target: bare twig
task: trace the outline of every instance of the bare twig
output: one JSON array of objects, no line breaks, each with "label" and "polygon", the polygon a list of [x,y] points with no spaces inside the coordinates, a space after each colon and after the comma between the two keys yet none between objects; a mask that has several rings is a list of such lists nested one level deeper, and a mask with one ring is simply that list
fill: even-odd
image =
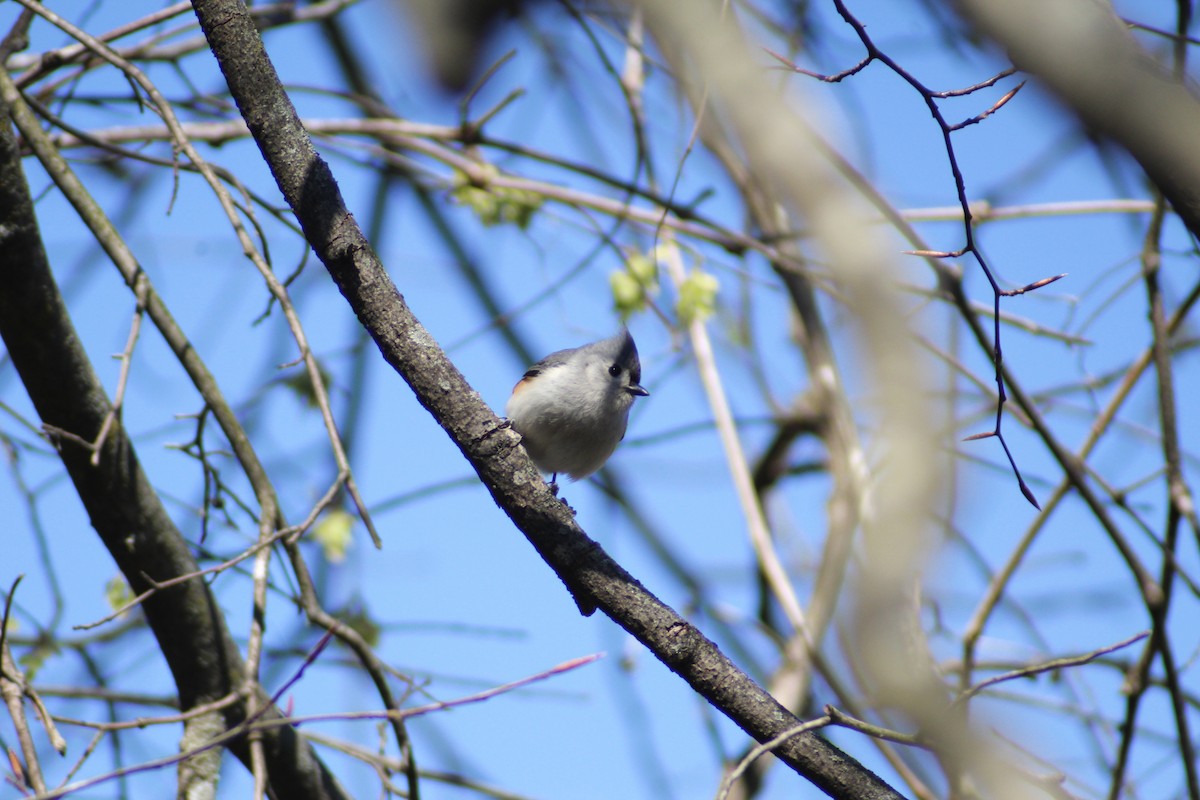
[{"label": "bare twig", "polygon": [[955,699],[955,703],[963,703],[994,685],[1020,678],[1025,678],[1045,673],[1087,664],[1102,656],[1127,647],[1148,637],[1150,632],[1142,632],[1121,641],[1081,655],[1056,658],[1004,673],[977,683],[959,694]]}]

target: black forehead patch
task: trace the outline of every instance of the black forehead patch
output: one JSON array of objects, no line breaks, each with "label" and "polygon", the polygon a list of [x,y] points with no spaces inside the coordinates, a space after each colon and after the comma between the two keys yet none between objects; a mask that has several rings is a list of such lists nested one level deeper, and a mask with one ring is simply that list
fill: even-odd
[{"label": "black forehead patch", "polygon": [[615,359],[616,363],[628,369],[635,383],[640,380],[640,362],[636,346],[630,333],[626,329],[621,339],[620,346]]}]

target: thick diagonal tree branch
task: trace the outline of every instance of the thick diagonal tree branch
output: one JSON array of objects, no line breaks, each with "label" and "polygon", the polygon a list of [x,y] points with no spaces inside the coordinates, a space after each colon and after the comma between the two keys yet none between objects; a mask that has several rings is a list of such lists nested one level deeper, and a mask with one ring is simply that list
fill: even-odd
[{"label": "thick diagonal tree branch", "polygon": [[[9,118],[11,112],[7,102],[0,102],[0,267],[0,335],[44,426],[51,432],[61,432],[56,441],[63,462],[95,528],[135,594],[176,576],[196,573],[199,568],[141,468],[136,453],[119,419],[112,423],[93,465],[93,451],[80,443],[95,441],[112,407],[74,329],[48,263]],[[226,730],[246,721],[246,698],[232,696],[245,685],[243,662],[218,606],[204,581],[199,577],[151,594],[141,606],[175,680],[182,710],[230,699],[220,710]],[[273,791],[278,797],[344,798],[336,781],[292,727],[284,726],[264,730],[263,738]],[[232,742],[230,749],[247,764],[250,751],[243,738]],[[269,705],[269,698],[259,690],[258,706]],[[269,707],[262,718],[278,718],[278,711]]]},{"label": "thick diagonal tree branch", "polygon": [[[253,24],[239,0],[193,0],[193,6],[242,115],[309,242],[389,364],[394,367],[472,465],[496,501],[573,593],[585,612],[596,606],[650,649],[663,662],[755,739],[763,743],[799,725],[799,721],[725,657],[711,641],[653,596],[584,534],[564,505],[554,498],[518,444],[518,437],[493,414],[411,312],[346,207],[328,165],[316,153],[267,56]],[[817,735],[806,731],[780,745],[775,754],[831,796],[861,798],[897,797],[896,793],[876,776]]]}]

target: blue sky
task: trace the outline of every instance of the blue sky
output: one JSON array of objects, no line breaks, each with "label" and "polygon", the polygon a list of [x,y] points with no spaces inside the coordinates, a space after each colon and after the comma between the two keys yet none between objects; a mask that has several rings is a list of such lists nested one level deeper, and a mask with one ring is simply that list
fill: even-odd
[{"label": "blue sky", "polygon": [[[454,770],[534,798],[709,797],[720,779],[715,755],[739,752],[744,738],[608,620],[580,617],[560,584],[491,501],[451,442],[380,359],[369,357],[354,472],[385,543],[375,552],[360,526],[346,561],[331,565],[311,551],[327,607],[362,606],[385,631],[379,654],[432,698],[446,701],[601,651],[603,660],[509,695],[416,720],[411,724],[421,767]],[[198,178],[158,171],[130,211],[121,210],[122,187],[80,156],[75,166],[117,220],[154,282],[246,421],[295,521],[328,486],[332,464],[318,416],[292,392],[272,390],[295,355],[279,313],[262,319],[268,297]],[[708,599],[736,627],[759,664],[773,663],[770,638],[753,631],[756,595],[749,544],[700,384],[681,339],[651,312],[630,319],[651,396],[635,405],[628,436],[610,465],[664,543],[707,583]],[[1038,293],[1006,301],[1003,311],[1088,340],[1086,347],[1005,327],[1006,360],[1029,393],[1048,392],[1119,369],[1149,342],[1137,264],[1145,215],[1081,214],[986,223],[978,235],[997,274],[1011,287],[1065,271],[1070,277]],[[447,217],[491,280],[517,331],[538,355],[608,335],[618,326],[607,281],[620,262],[615,248],[594,248],[611,219],[547,203],[527,230],[483,227],[468,208],[449,208]],[[1048,523],[982,643],[981,657],[1014,660],[1087,652],[1145,630],[1147,618],[1115,553],[1084,507],[1070,500]],[[1010,206],[1149,197],[1135,169],[1119,155],[1104,164],[1054,102],[1031,83],[997,115],[953,138],[971,197]],[[554,43],[571,81],[547,81],[548,64],[529,40],[507,31],[482,60],[517,51],[474,101],[478,112],[520,86],[527,93],[488,125],[489,134],[629,176],[633,153],[619,95],[577,30],[559,20]],[[919,97],[878,64],[835,87],[787,76],[826,110],[825,134],[902,210],[949,206],[956,200],[939,135]],[[710,324],[721,372],[750,454],[765,446],[772,401],[785,406],[806,384],[784,297],[763,262],[688,242],[687,260],[719,278],[721,308]],[[19,475],[38,492],[34,520],[11,477],[0,478],[0,507],[11,511],[0,585],[27,574],[17,596],[19,633],[49,621],[52,590],[32,533],[40,523],[66,603],[59,634],[107,614],[103,587],[117,572],[48,454],[23,449]],[[493,331],[410,193],[391,193],[378,249],[408,303],[487,402],[499,411],[524,367]],[[144,465],[187,537],[196,539],[199,483],[195,462],[171,446],[189,440],[200,403],[159,337],[147,325],[138,346],[125,417]],[[54,266],[100,377],[112,391],[132,311],[131,297],[60,198],[52,191],[39,198],[38,212]],[[944,447],[962,453],[953,526],[985,563],[996,569],[1037,513],[1021,497],[995,441],[957,441],[989,426],[990,400],[969,392],[957,411],[972,422],[948,431]],[[456,124],[456,100],[429,87],[406,22],[377,2],[364,2],[345,15],[354,44],[366,51],[381,96],[407,120]],[[1045,678],[1007,687],[1022,699],[983,700],[990,723],[1084,782],[1068,787],[1084,795],[1104,788],[1089,739],[1054,706],[1064,695]],[[929,85],[949,89],[982,81],[1004,66],[999,59],[930,45],[928,21],[905,3],[854,6],[880,45]],[[687,614],[689,597],[627,518],[587,482],[563,487],[584,529],[661,599]],[[357,323],[319,265],[311,257],[292,291],[315,349],[333,375],[334,411],[346,408]],[[987,580],[960,540],[950,537],[929,560],[926,614],[936,656],[949,658]],[[768,508],[802,599],[807,596],[824,529],[825,479],[795,480]],[[1151,384],[1145,381],[1093,463],[1109,484],[1134,485],[1158,465]],[[332,646],[287,696],[301,714],[376,708],[367,681],[341,665],[348,653]],[[333,63],[306,25],[271,32],[266,44],[285,82],[296,87],[332,84]],[[646,93],[659,181],[673,180],[690,133],[690,118],[657,78]],[[100,653],[113,686],[170,695],[169,680],[147,634]],[[684,163],[677,198],[712,190],[701,211],[737,230],[743,210],[707,154],[697,151]],[[1077,448],[1112,387],[1045,396],[1042,407],[1062,441]],[[1043,500],[1061,476],[1044,445],[1009,417],[1004,428],[1026,479]],[[1094,664],[1069,673],[1070,689],[1112,719],[1122,712],[1118,670]],[[319,141],[359,222],[370,219],[374,173]],[[236,141],[208,154],[274,203],[278,196],[252,145]],[[849,332],[835,344],[870,447],[873,401]],[[1181,776],[1149,747],[1137,750],[1134,771],[1149,798],[1180,793]],[[1168,299],[1178,300],[1194,281],[1195,255],[1177,223],[1169,223]],[[281,648],[313,643],[285,595],[272,596],[270,642]],[[248,630],[249,580],[229,575],[213,585],[236,636]],[[945,310],[912,298],[916,328],[949,350],[958,324]],[[294,236],[260,212],[278,272],[289,274],[305,255]],[[1195,596],[1185,596],[1172,617],[1182,662],[1196,655]],[[843,69],[860,56],[845,28],[822,44],[817,70]],[[229,555],[250,542],[255,526],[232,510],[237,526],[214,526],[208,545]],[[351,117],[349,103],[297,89],[292,96],[305,117]],[[594,184],[507,155],[488,153],[500,167],[600,192]],[[329,754],[337,774],[357,797],[377,793],[372,772]],[[124,738],[129,763],[171,751],[177,734]],[[86,27],[106,30],[154,7],[101,3]],[[1162,486],[1156,482],[1129,495],[1152,529],[1162,524]],[[1016,83],[1011,79],[993,91],[944,105],[951,119],[976,115]],[[0,361],[0,401],[31,419],[28,403],[9,364]],[[765,798],[818,796],[792,773],[775,769]],[[62,655],[38,679],[48,685],[83,681],[80,661]],[[374,748],[373,722],[341,722],[316,728]],[[960,225],[930,221],[919,228],[934,247],[961,247]],[[893,780],[863,737],[839,730],[832,739]],[[184,63],[199,87],[219,92],[219,77],[203,50]],[[1199,388],[1193,355],[1177,358],[1177,396],[1190,399]],[[277,652],[263,671],[269,689],[287,679],[297,664],[293,653]],[[67,759],[45,758],[56,780],[85,746],[89,733],[72,731]],[[1130,539],[1151,565],[1157,552],[1130,515],[1118,515]],[[991,376],[986,357],[967,343],[961,360],[985,384]],[[109,71],[82,83],[81,92],[121,92],[123,83]],[[135,794],[162,790],[174,777],[170,772],[135,777]],[[1171,731],[1158,695],[1141,718],[1149,728]],[[246,774],[230,762],[222,794],[242,796]],[[755,354],[731,344],[729,333],[744,322],[754,334]],[[919,287],[931,286],[930,270],[914,260],[901,278]],[[148,70],[170,95],[185,89],[163,64]],[[975,301],[991,305],[985,281],[963,260]],[[1180,399],[1184,443],[1197,440],[1192,404]],[[0,433],[29,442],[30,433],[5,412]],[[98,128],[132,121],[97,111],[79,118]],[[465,792],[425,781],[426,798],[459,797]],[[832,300],[824,306],[836,332],[851,329]],[[1120,10],[1161,26],[1147,3]],[[620,231],[618,245],[646,248],[647,238]],[[47,184],[34,162],[26,161],[35,193]],[[821,457],[812,442],[799,445],[795,461]],[[1184,569],[1197,569],[1193,542],[1180,551]],[[35,49],[64,41],[41,26]],[[622,50],[601,31],[607,54],[619,64]],[[88,762],[84,775],[107,768],[103,755]],[[695,622],[712,636],[716,627],[701,615]],[[0,7],[0,28],[17,13]],[[276,561],[274,580],[291,585]]]}]

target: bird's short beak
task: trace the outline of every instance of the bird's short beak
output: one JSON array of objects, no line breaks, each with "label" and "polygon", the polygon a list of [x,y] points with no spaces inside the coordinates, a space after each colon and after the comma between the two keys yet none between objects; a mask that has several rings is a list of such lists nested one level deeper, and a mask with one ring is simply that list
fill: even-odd
[{"label": "bird's short beak", "polygon": [[636,396],[649,396],[649,392],[641,386],[637,384],[631,384],[625,390],[630,394]]}]

